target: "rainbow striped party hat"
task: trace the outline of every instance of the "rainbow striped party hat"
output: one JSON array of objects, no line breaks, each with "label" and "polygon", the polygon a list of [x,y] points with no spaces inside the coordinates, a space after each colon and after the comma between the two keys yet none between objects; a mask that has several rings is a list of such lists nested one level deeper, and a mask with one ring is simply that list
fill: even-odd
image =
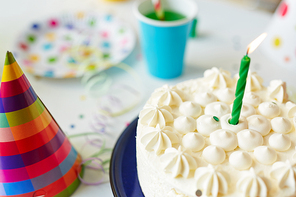
[{"label": "rainbow striped party hat", "polygon": [[11,53],[7,52],[2,78],[0,90],[0,196],[31,197],[45,197],[58,196],[63,197],[70,196],[80,184],[78,173],[83,174],[83,169],[79,167],[81,162],[81,157],[72,146],[67,138],[59,126],[34,91],[28,80]]}]

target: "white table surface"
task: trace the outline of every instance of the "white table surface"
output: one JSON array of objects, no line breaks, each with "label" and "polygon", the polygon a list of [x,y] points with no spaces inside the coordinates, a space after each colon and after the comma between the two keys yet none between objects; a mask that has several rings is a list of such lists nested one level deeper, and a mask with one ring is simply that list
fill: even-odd
[{"label": "white table surface", "polygon": [[[125,62],[129,64],[141,77],[143,85],[144,99],[139,105],[129,112],[121,116],[114,118],[112,122],[108,127],[108,131],[109,135],[104,137],[109,147],[113,146],[119,136],[126,126],[126,122],[130,122],[136,117],[143,106],[145,101],[155,88],[159,87],[166,83],[169,84],[175,84],[182,81],[193,78],[201,77],[205,69],[215,66],[230,70],[232,74],[237,73],[240,60],[245,53],[248,43],[262,33],[263,33],[271,18],[271,14],[260,11],[248,10],[245,8],[229,4],[224,1],[197,0],[199,11],[199,37],[189,41],[186,53],[186,64],[184,73],[181,77],[170,80],[163,80],[155,78],[148,74],[143,60],[135,60],[140,51],[138,46]],[[119,16],[125,21],[131,24],[137,34],[138,30],[137,22],[132,13],[132,8],[134,1],[129,1],[114,3],[106,2],[98,0],[11,0],[7,1],[1,0],[0,5],[0,67],[1,71],[5,56],[7,50],[11,50],[16,36],[32,22],[36,19],[54,15],[63,12],[83,11],[94,10],[106,12]],[[72,134],[91,131],[89,124],[92,112],[94,111],[97,99],[87,96],[85,89],[79,79],[52,79],[44,78],[38,79],[27,73],[27,76],[33,87],[62,128],[68,134]],[[259,49],[249,56],[252,58],[251,69],[258,72],[264,79],[264,84],[267,85],[272,78],[285,79],[288,83],[288,87],[293,81],[293,76],[284,70],[279,71],[278,67],[266,57],[262,55]],[[72,196],[94,196],[109,197],[113,196],[109,182],[98,186],[89,186],[82,184]],[[79,151],[84,140],[72,139],[72,144]],[[97,176],[96,172],[87,172],[85,177],[89,180],[96,180]],[[118,78],[122,80],[129,78],[128,73],[122,72]],[[90,150],[80,152],[84,158],[88,156]],[[86,100],[79,99],[86,94]],[[78,118],[80,114],[84,115],[83,119]],[[69,126],[75,124],[75,129]]]}]

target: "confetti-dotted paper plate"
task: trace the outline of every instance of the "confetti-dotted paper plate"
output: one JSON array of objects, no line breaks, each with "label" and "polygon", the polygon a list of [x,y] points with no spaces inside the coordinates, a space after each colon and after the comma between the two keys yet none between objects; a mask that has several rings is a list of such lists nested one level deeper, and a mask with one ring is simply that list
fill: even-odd
[{"label": "confetti-dotted paper plate", "polygon": [[135,45],[135,34],[129,26],[114,16],[109,14],[87,13],[89,14],[79,13],[74,14],[69,14],[51,18],[38,22],[33,23],[30,27],[23,32],[17,40],[14,53],[19,63],[24,66],[24,69],[28,72],[38,76],[61,78],[78,77],[87,71],[100,71],[117,64],[130,54]]}]

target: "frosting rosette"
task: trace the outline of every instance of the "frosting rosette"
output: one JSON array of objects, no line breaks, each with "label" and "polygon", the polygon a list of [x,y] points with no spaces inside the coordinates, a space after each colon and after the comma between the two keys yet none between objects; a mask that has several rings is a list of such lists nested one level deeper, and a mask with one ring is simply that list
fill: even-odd
[{"label": "frosting rosette", "polygon": [[248,151],[252,151],[257,147],[262,145],[263,143],[263,138],[259,132],[249,129],[245,129],[237,133],[238,142],[238,146],[242,149]]},{"label": "frosting rosette", "polygon": [[221,163],[225,160],[226,156],[225,151],[221,148],[217,146],[213,145],[209,145],[211,146],[207,146],[203,151],[202,156],[206,162],[216,165]]},{"label": "frosting rosette", "polygon": [[196,122],[194,118],[185,116],[181,116],[176,119],[175,118],[174,125],[174,126],[177,131],[182,134],[186,134],[186,133],[195,131],[196,129]]},{"label": "frosting rosette", "polygon": [[270,119],[275,117],[279,115],[280,115],[281,111],[280,107],[274,102],[264,102],[260,104],[259,103],[258,110],[261,114],[267,118],[271,118]]},{"label": "frosting rosette", "polygon": [[287,162],[277,162],[273,164],[272,169],[270,173],[270,176],[276,180],[279,188],[282,189],[288,190],[289,194],[295,194],[296,190],[296,179],[295,181],[296,171],[295,166],[291,164],[292,163],[288,160],[285,161]]},{"label": "frosting rosette", "polygon": [[201,115],[196,121],[196,128],[198,132],[205,136],[209,136],[212,132],[218,129],[221,129],[221,127],[219,119],[214,117],[211,115]]},{"label": "frosting rosette", "polygon": [[258,161],[263,164],[268,165],[273,164],[275,162],[277,158],[277,154],[275,150],[267,146],[259,146],[254,149],[254,155],[257,161]]},{"label": "frosting rosette", "polygon": [[271,135],[269,139],[269,145],[275,149],[275,150],[280,151],[285,151],[289,149],[291,145],[291,139],[286,135],[278,133],[275,133]]},{"label": "frosting rosette", "polygon": [[289,100],[286,104],[286,107],[289,119],[290,118],[292,118],[296,116],[296,104],[290,101]]},{"label": "frosting rosette", "polygon": [[210,164],[206,167],[199,167],[195,172],[194,179],[196,180],[196,184],[197,188],[198,189],[202,191],[203,195],[217,197],[219,193],[222,194],[227,194],[228,190],[229,178],[228,174],[226,172],[217,170]]},{"label": "frosting rosette", "polygon": [[215,131],[210,134],[210,141],[212,145],[215,145],[219,147],[224,149],[225,151],[229,151],[234,150],[237,146],[237,139],[236,134],[229,130],[224,129],[220,129]]},{"label": "frosting rosette", "polygon": [[257,94],[253,92],[247,92],[244,94],[243,103],[244,103],[252,105],[253,107],[257,107],[261,102],[261,99],[258,94]]},{"label": "frosting rosette", "polygon": [[180,105],[181,102],[182,104],[183,93],[182,91],[178,89],[174,86],[164,85],[164,86],[156,90],[155,91],[152,95],[152,97],[160,107],[161,106],[168,105],[166,106]]},{"label": "frosting rosette", "polygon": [[238,190],[241,192],[242,196],[247,197],[267,197],[267,187],[265,183],[261,177],[256,174],[253,168],[252,167],[249,171],[245,171],[245,174],[238,180],[237,185]]},{"label": "frosting rosette", "polygon": [[217,98],[213,93],[209,92],[203,92],[199,93],[196,93],[194,96],[194,101],[204,107],[208,104],[213,102],[218,100],[217,99]]},{"label": "frosting rosette", "polygon": [[282,117],[276,117],[271,120],[271,126],[272,130],[278,133],[285,133],[283,134],[289,133],[292,129],[292,124],[288,118]]},{"label": "frosting rosette", "polygon": [[189,132],[191,133],[187,133],[184,137],[183,135],[182,144],[186,149],[188,149],[194,151],[194,152],[199,151],[204,147],[205,143],[204,137],[200,134],[195,132]]},{"label": "frosting rosette", "polygon": [[215,89],[226,88],[231,86],[233,82],[230,72],[227,71],[220,68],[221,69],[214,67],[211,69],[209,69],[204,72],[204,75],[203,82],[209,86],[210,88]]},{"label": "frosting rosette", "polygon": [[179,175],[186,178],[189,176],[190,170],[194,170],[197,168],[197,164],[194,158],[188,153],[187,153],[180,145],[178,149],[172,148],[170,148],[166,149],[164,154],[160,157],[160,161],[164,164],[164,168],[166,172],[171,172],[173,177],[177,177]]},{"label": "frosting rosette", "polygon": [[179,138],[174,132],[173,128],[168,126],[161,129],[159,125],[157,125],[156,128],[152,127],[148,127],[143,130],[144,133],[142,137],[141,138],[141,143],[146,147],[144,148],[148,151],[152,151],[154,150],[157,155],[159,155],[168,148],[172,147],[173,144],[179,143]]},{"label": "frosting rosette", "polygon": [[252,163],[252,159],[248,152],[242,151],[236,151],[232,153],[229,158],[229,162],[232,166],[238,170],[245,170],[251,167]]},{"label": "frosting rosette", "polygon": [[210,115],[214,116],[221,117],[226,114],[228,114],[230,111],[230,109],[229,105],[228,105],[223,102],[213,102],[207,105],[206,106],[204,112],[206,115]]},{"label": "frosting rosette", "polygon": [[278,102],[282,103],[287,101],[288,97],[286,90],[286,83],[280,80],[272,80],[270,83],[269,88],[268,86],[269,98],[272,100],[278,101]]},{"label": "frosting rosette", "polygon": [[265,136],[270,133],[271,129],[271,125],[270,121],[263,116],[261,115],[253,115],[247,118],[248,125],[248,128],[254,130],[258,132],[263,136]]},{"label": "frosting rosette", "polygon": [[[245,88],[247,92],[256,91],[258,91],[262,89],[263,88],[262,83],[263,83],[263,79],[255,72],[253,72],[249,71],[248,74],[246,82],[246,86]],[[239,79],[239,75],[237,73],[234,78],[237,80]]]},{"label": "frosting rosette", "polygon": [[235,125],[230,124],[229,121],[231,117],[231,114],[227,114],[223,116],[222,116],[220,120],[222,129],[226,129],[234,132],[237,133],[240,131],[248,128],[248,124],[246,118],[242,116],[239,119],[239,123]]},{"label": "frosting rosette", "polygon": [[171,113],[172,111],[172,109],[168,106],[163,106],[159,107],[158,105],[146,105],[139,115],[139,120],[141,124],[146,125],[153,127],[155,127],[158,123],[161,128],[165,126],[167,122],[173,122],[174,119]]},{"label": "frosting rosette", "polygon": [[187,102],[183,102],[180,106],[179,109],[180,113],[184,115],[185,116],[189,116],[195,118],[199,117],[202,112],[202,109],[200,105],[194,102],[190,101],[185,101]]},{"label": "frosting rosette", "polygon": [[229,104],[233,102],[235,98],[235,93],[233,89],[229,88],[224,88],[219,90],[218,90],[216,94],[217,98],[221,101]]}]

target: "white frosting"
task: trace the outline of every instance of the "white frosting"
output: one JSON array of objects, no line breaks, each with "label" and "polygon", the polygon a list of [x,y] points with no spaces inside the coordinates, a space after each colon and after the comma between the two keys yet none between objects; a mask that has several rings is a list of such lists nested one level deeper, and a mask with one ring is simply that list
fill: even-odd
[{"label": "white frosting", "polygon": [[157,155],[159,155],[165,150],[168,148],[172,147],[172,145],[178,143],[179,141],[179,137],[173,132],[173,128],[171,127],[165,127],[161,129],[158,124],[156,127],[157,128],[152,127],[148,127],[143,130],[143,135],[141,138],[141,143],[146,147],[144,148],[148,151],[152,151],[154,150]]},{"label": "white frosting", "polygon": [[[257,91],[261,90],[263,86],[262,87],[263,79],[255,72],[253,72],[249,71],[248,74],[246,84],[246,88],[245,86],[246,92]],[[234,78],[237,80],[239,79],[239,75],[237,73]]]},{"label": "white frosting", "polygon": [[253,115],[247,118],[248,124],[248,128],[259,132],[262,136],[266,136],[270,132],[271,128],[271,124],[270,121],[263,116],[261,115]]},{"label": "white frosting", "polygon": [[286,107],[288,111],[288,117],[291,118],[295,117],[296,115],[296,104],[292,102],[288,101],[286,104]]},{"label": "white frosting", "polygon": [[190,170],[194,170],[197,168],[197,164],[195,160],[191,155],[184,151],[184,150],[180,145],[178,149],[172,148],[170,148],[166,149],[164,154],[160,157],[160,161],[164,164],[164,168],[166,172],[171,172],[173,177],[178,177],[176,176],[181,175],[183,177],[187,178],[190,172]]},{"label": "white frosting", "polygon": [[262,145],[263,143],[263,138],[259,132],[249,129],[245,129],[237,133],[238,142],[238,146],[242,149],[247,151],[251,151],[255,148]]},{"label": "white frosting", "polygon": [[262,89],[262,87],[263,79],[255,72],[249,72],[248,75],[246,85],[246,90],[249,91],[258,91]]},{"label": "white frosting", "polygon": [[[256,110],[255,109],[252,105],[248,104],[243,104],[242,106],[240,115],[246,117],[248,117],[252,115],[256,114]],[[231,106],[231,111],[233,107],[233,103]]]},{"label": "white frosting", "polygon": [[238,170],[245,170],[251,167],[252,163],[252,159],[250,155],[246,152],[242,151],[236,151],[232,153],[229,158],[229,162],[232,166]]},{"label": "white frosting", "polygon": [[204,137],[200,134],[195,132],[190,132],[183,136],[182,143],[182,145],[187,149],[191,150],[195,152],[200,150],[204,147],[205,143]]},{"label": "white frosting", "polygon": [[162,107],[151,105],[146,105],[139,115],[140,123],[144,125],[148,125],[149,126],[154,127],[158,124],[159,124],[161,128],[165,126],[167,122],[173,122],[173,117],[171,113],[172,109],[168,106],[162,106]]},{"label": "white frosting", "polygon": [[288,98],[288,96],[286,92],[286,83],[280,80],[272,80],[268,88],[269,96],[270,99],[277,101],[281,103],[286,102]]},{"label": "white frosting", "polygon": [[268,165],[273,164],[275,162],[277,158],[277,154],[275,150],[267,146],[259,146],[254,149],[254,155],[257,161],[258,161],[263,164]]},{"label": "white frosting", "polygon": [[256,93],[252,92],[247,92],[244,94],[243,103],[252,105],[252,106],[256,107],[261,103],[261,99]]},{"label": "white frosting", "polygon": [[261,103],[258,107],[259,112],[264,116],[271,119],[272,118],[276,117],[276,116],[280,115],[281,111],[279,107],[276,103],[270,102],[265,102]]},{"label": "white frosting", "polygon": [[204,93],[199,93],[195,94],[194,99],[194,101],[204,107],[208,104],[213,102],[217,101],[217,98],[213,93],[209,92],[202,92]]},{"label": "white frosting", "polygon": [[291,141],[289,137],[287,135],[276,133],[275,133],[271,135],[269,139],[269,145],[275,149],[275,150],[280,151],[285,151],[289,149],[291,145]]},{"label": "white frosting", "polygon": [[242,196],[247,197],[267,197],[267,187],[264,181],[257,175],[256,174],[253,168],[249,169],[251,170],[245,172],[244,176],[243,176],[238,180],[237,185],[237,189],[241,192]]},{"label": "white frosting", "polygon": [[230,151],[235,149],[237,146],[237,139],[236,134],[229,130],[224,129],[220,129],[215,131],[210,134],[210,141],[212,145],[215,145],[222,148],[226,151]]},{"label": "white frosting", "polygon": [[185,101],[187,102],[183,102],[180,106],[179,109],[180,113],[184,115],[185,116],[189,116],[195,118],[199,117],[201,115],[202,111],[202,109],[200,105],[194,102],[190,101]]},{"label": "white frosting", "polygon": [[179,105],[182,101],[183,93],[174,86],[172,86],[164,85],[163,87],[156,90],[155,91],[152,95],[152,98],[154,98],[159,106],[167,105],[168,106]]},{"label": "white frosting", "polygon": [[208,196],[217,197],[219,193],[222,194],[227,194],[228,190],[228,184],[229,180],[228,176],[225,172],[216,170],[214,168],[210,163],[207,167],[201,167],[197,169],[196,169],[194,177],[195,181],[196,179],[196,183],[197,189],[198,189],[202,191],[203,196]]},{"label": "white frosting", "polygon": [[221,148],[214,145],[209,145],[211,146],[207,146],[203,151],[202,155],[205,161],[209,162],[208,163],[216,165],[222,163],[224,161],[226,156],[225,151]]},{"label": "white frosting", "polygon": [[214,116],[221,117],[224,115],[229,113],[230,112],[230,108],[229,105],[226,104],[222,102],[215,102],[211,103],[207,105],[206,106],[204,112],[206,115],[210,115]]},{"label": "white frosting", "polygon": [[230,87],[231,84],[232,86],[233,81],[231,77],[231,76],[230,72],[224,70],[220,68],[220,69],[214,67],[211,69],[209,69],[204,72],[204,75],[203,82],[208,85],[208,87],[212,88],[213,89],[225,88]]},{"label": "white frosting", "polygon": [[226,103],[230,103],[229,104],[233,102],[235,98],[235,93],[233,89],[227,88],[223,88],[225,89],[221,89],[217,91],[216,95],[219,100]]},{"label": "white frosting", "polygon": [[191,117],[185,116],[181,116],[176,119],[175,118],[174,125],[174,126],[177,131],[182,134],[186,134],[186,133],[195,131],[196,127],[196,123],[195,119],[194,119]]},{"label": "white frosting", "polygon": [[275,179],[276,179],[278,186],[280,189],[284,189],[289,190],[289,193],[295,195],[296,189],[296,182],[295,178],[296,174],[296,170],[290,162],[288,159],[286,162],[277,162],[273,164],[272,169],[270,173],[270,176]]},{"label": "white frosting", "polygon": [[220,121],[216,121],[213,117],[214,116],[208,115],[201,115],[196,121],[196,127],[198,132],[205,136],[209,136],[212,132],[218,129],[221,129]]},{"label": "white frosting", "polygon": [[289,133],[292,129],[292,124],[288,118],[282,117],[276,117],[271,120],[271,124],[272,130],[278,133]]},{"label": "white frosting", "polygon": [[229,121],[231,117],[231,115],[229,114],[225,114],[227,115],[222,116],[220,120],[221,121],[221,125],[222,129],[226,129],[234,132],[237,133],[240,131],[248,128],[248,124],[246,118],[245,118],[241,116],[239,119],[239,123],[237,125],[233,125],[229,123]]}]

